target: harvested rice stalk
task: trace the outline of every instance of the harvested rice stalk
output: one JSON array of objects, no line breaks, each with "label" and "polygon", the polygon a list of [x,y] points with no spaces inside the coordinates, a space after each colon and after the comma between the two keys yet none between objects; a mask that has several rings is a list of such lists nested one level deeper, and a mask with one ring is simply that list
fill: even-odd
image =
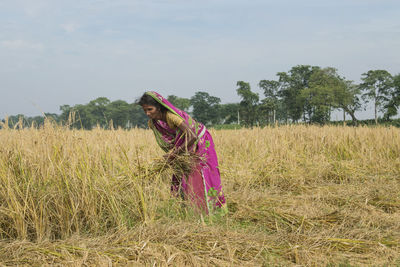
[{"label": "harvested rice stalk", "polygon": [[336,238],[330,237],[332,238],[327,238],[327,241],[331,242],[334,246],[340,249],[345,250],[353,250],[357,249],[358,251],[363,250],[362,252],[368,251],[370,250],[372,251],[374,246],[398,247],[400,246],[400,242],[391,241],[379,240],[381,241],[367,240],[360,240],[352,239],[340,238]]},{"label": "harvested rice stalk", "polygon": [[151,166],[150,173],[159,173],[157,174],[167,173],[175,175],[178,177],[187,176],[195,169],[197,164],[201,161],[203,161],[202,157],[194,153],[185,153],[177,155],[174,159],[166,159],[164,158],[160,159],[156,159]]}]

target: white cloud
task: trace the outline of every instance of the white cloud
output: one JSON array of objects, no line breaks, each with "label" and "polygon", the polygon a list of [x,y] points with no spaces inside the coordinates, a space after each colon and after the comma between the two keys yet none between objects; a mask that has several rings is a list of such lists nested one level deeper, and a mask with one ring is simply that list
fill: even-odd
[{"label": "white cloud", "polygon": [[27,50],[25,49],[32,50],[43,50],[44,46],[40,43],[36,43],[23,40],[3,40],[5,41],[0,41],[0,45],[6,48],[11,49],[20,49]]},{"label": "white cloud", "polygon": [[68,33],[72,33],[76,31],[80,26],[79,24],[75,23],[65,23],[67,24],[62,24],[61,27]]},{"label": "white cloud", "polygon": [[48,0],[37,0],[33,1],[29,0],[20,0],[16,2],[19,4],[19,5],[24,11],[27,16],[32,17],[37,17],[41,15],[51,2]]}]

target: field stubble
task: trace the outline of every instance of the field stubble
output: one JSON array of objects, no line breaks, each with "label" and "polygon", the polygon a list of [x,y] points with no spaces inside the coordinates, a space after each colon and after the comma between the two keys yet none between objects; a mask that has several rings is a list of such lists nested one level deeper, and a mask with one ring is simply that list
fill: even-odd
[{"label": "field stubble", "polygon": [[400,264],[400,130],[396,128],[289,126],[273,128],[212,131],[219,159],[223,185],[230,213],[224,217],[216,216],[205,217],[194,214],[186,204],[171,196],[169,189],[171,169],[161,170],[154,165],[163,156],[149,130],[136,129],[128,131],[95,129],[91,131],[69,130],[46,123],[45,129],[0,130],[0,258],[2,265],[61,265],[66,266],[97,265],[188,265],[309,266],[335,266],[341,264],[352,266]]}]

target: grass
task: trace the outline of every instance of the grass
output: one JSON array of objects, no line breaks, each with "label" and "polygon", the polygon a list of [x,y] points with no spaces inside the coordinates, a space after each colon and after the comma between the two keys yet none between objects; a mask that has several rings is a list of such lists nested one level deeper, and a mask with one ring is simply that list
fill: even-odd
[{"label": "grass", "polygon": [[91,131],[70,130],[47,123],[43,129],[0,129],[0,263],[4,265],[49,265],[72,266],[146,265],[157,266],[203,265],[228,266],[236,265],[253,266],[393,266],[400,265],[400,130],[392,127],[357,128],[328,126],[284,126],[275,128],[228,130],[211,130],[218,154],[223,185],[229,209],[229,215],[204,217],[196,214],[183,202],[170,195],[170,176],[175,168],[166,168],[161,164],[162,152],[158,147],[150,131],[139,129],[128,131],[95,129]]}]

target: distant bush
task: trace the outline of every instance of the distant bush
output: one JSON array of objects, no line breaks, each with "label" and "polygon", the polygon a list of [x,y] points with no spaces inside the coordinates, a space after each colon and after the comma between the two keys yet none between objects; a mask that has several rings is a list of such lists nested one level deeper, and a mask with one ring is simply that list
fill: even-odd
[{"label": "distant bush", "polygon": [[242,127],[241,125],[235,124],[217,124],[219,125],[214,125],[208,128],[212,128],[218,130],[224,129],[233,130],[241,129]]},{"label": "distant bush", "polygon": [[[400,118],[397,119],[387,120],[382,119],[378,119],[378,125],[381,126],[390,126],[399,127],[400,129]],[[362,120],[358,121],[358,126],[376,126],[375,120],[373,119],[369,119],[367,120]],[[342,126],[343,125],[343,121],[334,121],[327,123],[330,125],[338,125]],[[349,126],[355,126],[355,124],[353,121],[349,120],[350,121],[346,121],[346,125]]]}]

